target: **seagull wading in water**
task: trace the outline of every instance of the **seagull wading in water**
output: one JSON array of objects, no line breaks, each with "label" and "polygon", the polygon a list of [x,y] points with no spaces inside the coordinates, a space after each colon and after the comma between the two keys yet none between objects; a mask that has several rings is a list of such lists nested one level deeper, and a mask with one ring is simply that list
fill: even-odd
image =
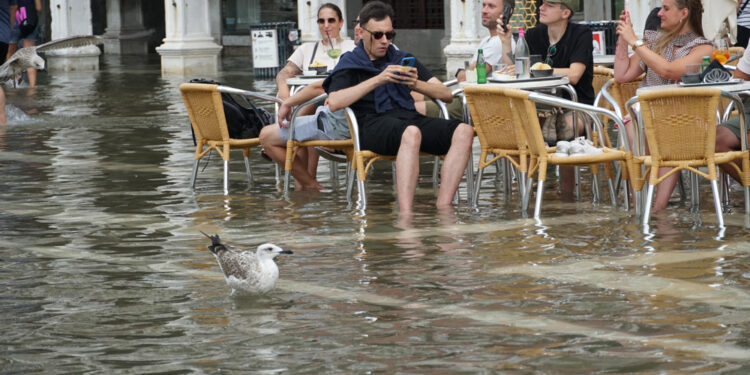
[{"label": "seagull wading in water", "polygon": [[58,49],[80,47],[102,43],[102,38],[98,36],[89,35],[91,36],[76,36],[54,40],[37,46],[24,47],[15,52],[5,63],[0,66],[0,83],[13,78],[18,74],[26,70],[26,68],[35,68],[42,71],[45,67],[45,60],[37,53]]},{"label": "seagull wading in water", "polygon": [[208,248],[212,252],[225,276],[227,284],[233,289],[233,293],[248,294],[264,294],[273,289],[278,279],[279,271],[274,259],[278,254],[293,254],[291,250],[285,250],[273,244],[268,243],[260,245],[254,253],[248,250],[240,250],[222,243],[218,235],[211,235],[201,232],[213,242]]}]

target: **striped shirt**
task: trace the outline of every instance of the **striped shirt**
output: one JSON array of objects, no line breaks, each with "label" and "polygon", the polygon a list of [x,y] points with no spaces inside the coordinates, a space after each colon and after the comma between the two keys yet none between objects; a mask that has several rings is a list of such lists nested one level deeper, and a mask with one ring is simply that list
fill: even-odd
[{"label": "striped shirt", "polygon": [[739,9],[742,9],[742,13],[739,14],[737,18],[737,23],[739,26],[743,26],[747,28],[750,28],[750,4],[750,0],[742,0],[742,2]]},{"label": "striped shirt", "polygon": [[[705,44],[712,44],[712,42],[705,38],[699,36],[693,32],[678,35],[671,41],[667,45],[664,49],[661,54],[668,62],[687,56],[691,52],[694,47]],[[647,73],[640,87],[651,87],[649,86],[672,84],[679,82],[677,81],[664,78],[660,76],[655,72],[647,67],[645,63],[641,60],[640,66]],[[653,31],[649,30],[644,32],[644,40],[649,48],[653,50],[653,44],[666,32],[662,31]]]}]

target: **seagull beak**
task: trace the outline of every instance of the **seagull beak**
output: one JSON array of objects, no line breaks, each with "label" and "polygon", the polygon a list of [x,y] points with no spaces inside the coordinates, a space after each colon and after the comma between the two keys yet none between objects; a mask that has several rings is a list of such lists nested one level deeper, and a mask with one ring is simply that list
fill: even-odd
[{"label": "seagull beak", "polygon": [[290,250],[283,250],[279,253],[282,254],[292,254],[294,253]]}]

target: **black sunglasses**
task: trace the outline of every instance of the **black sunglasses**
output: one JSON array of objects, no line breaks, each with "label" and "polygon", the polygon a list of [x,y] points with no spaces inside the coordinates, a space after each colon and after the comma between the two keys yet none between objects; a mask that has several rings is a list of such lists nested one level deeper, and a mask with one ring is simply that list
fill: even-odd
[{"label": "black sunglasses", "polygon": [[392,40],[396,37],[396,32],[394,31],[382,32],[383,31],[372,32],[362,27],[362,29],[366,31],[371,34],[371,35],[375,40],[379,40],[385,35],[386,39],[388,40]]},{"label": "black sunglasses", "polygon": [[322,18],[318,18],[317,21],[318,24],[323,24],[327,21],[329,23],[334,24],[332,23],[336,23],[339,21],[335,18],[326,18],[328,19]]},{"label": "black sunglasses", "polygon": [[550,45],[547,51],[547,56],[545,60],[545,62],[546,64],[551,66],[553,61],[552,62],[552,57],[554,57],[557,51],[556,46],[555,44],[551,45]]}]

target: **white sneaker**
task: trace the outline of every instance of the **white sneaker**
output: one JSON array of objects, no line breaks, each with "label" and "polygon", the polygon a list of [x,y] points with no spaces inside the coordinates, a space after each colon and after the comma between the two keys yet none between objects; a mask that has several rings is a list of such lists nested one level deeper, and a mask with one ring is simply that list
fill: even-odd
[{"label": "white sneaker", "polygon": [[561,157],[565,157],[569,155],[570,146],[571,146],[570,142],[566,141],[558,141],[556,145],[556,150],[554,154],[556,156]]}]

